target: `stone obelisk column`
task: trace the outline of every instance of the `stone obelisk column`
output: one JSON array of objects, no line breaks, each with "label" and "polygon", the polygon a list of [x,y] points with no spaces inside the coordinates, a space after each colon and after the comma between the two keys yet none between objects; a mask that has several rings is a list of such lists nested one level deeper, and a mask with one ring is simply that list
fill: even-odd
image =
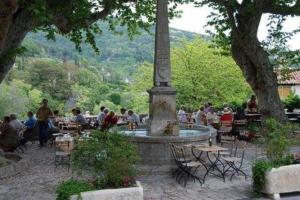
[{"label": "stone obelisk column", "polygon": [[155,41],[155,47],[154,70],[154,87],[148,91],[150,95],[149,116],[149,129],[148,134],[153,136],[166,135],[178,135],[179,129],[176,111],[176,93],[175,89],[171,87],[171,75],[170,52],[169,25],[168,14],[168,0],[157,0],[156,26]]}]

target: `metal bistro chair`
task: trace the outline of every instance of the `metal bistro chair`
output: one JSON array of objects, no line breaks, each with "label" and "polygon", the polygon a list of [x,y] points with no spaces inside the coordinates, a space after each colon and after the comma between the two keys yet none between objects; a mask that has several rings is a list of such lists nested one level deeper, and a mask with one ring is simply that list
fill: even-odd
[{"label": "metal bistro chair", "polygon": [[247,176],[245,172],[241,169],[243,164],[245,152],[246,144],[246,142],[242,141],[238,141],[240,142],[236,142],[235,148],[233,154],[227,157],[222,157],[222,159],[224,162],[225,166],[224,173],[231,172],[231,175],[230,180],[232,181],[233,176],[236,174],[239,176],[241,174],[245,176],[245,179],[247,179]]},{"label": "metal bistro chair", "polygon": [[58,165],[66,164],[68,166],[68,170],[69,172],[70,164],[71,150],[70,146],[71,141],[55,141],[55,167],[56,169]]},{"label": "metal bistro chair", "polygon": [[219,129],[217,131],[217,141],[219,142],[221,141],[221,137],[226,135],[230,135],[232,134],[233,126],[233,122],[231,121],[221,121],[221,125]]},{"label": "metal bistro chair", "polygon": [[182,178],[184,178],[184,186],[186,186],[187,182],[190,178],[195,182],[195,180],[198,180],[201,185],[202,185],[200,178],[195,175],[197,170],[201,165],[200,162],[187,159],[183,148],[181,147],[179,147],[173,144],[170,144],[172,154],[176,164],[178,168],[174,171],[173,171],[172,175],[173,177],[176,176],[176,181],[180,184]]}]

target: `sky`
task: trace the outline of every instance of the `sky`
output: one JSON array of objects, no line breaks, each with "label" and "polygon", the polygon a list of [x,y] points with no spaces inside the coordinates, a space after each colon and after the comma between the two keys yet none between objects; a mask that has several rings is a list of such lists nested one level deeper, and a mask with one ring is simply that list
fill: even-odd
[{"label": "sky", "polygon": [[[210,13],[213,10],[207,7],[197,8],[193,7],[193,5],[182,5],[178,8],[183,11],[182,17],[180,18],[175,19],[171,20],[170,24],[170,28],[171,27],[179,29],[198,33],[205,34],[207,29],[205,26],[207,22],[207,17]],[[288,19],[284,25],[284,30],[293,30],[298,27],[300,27],[300,17],[294,18],[288,18]],[[268,34],[266,25],[267,23],[267,15],[263,17],[259,28],[258,37],[261,41],[262,40],[266,38]],[[299,49],[300,49],[300,33],[296,34],[289,43],[289,47],[294,50]]]}]

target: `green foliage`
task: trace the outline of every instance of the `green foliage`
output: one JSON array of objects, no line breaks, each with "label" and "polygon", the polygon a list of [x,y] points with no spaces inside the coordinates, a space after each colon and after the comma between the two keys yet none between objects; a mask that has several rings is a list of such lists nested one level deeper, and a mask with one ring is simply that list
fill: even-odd
[{"label": "green foliage", "polygon": [[[241,71],[230,57],[221,55],[218,49],[213,49],[209,48],[209,44],[200,39],[196,39],[190,42],[183,41],[180,47],[174,48],[171,55],[172,67],[172,85],[177,89],[177,105],[186,105],[194,109],[198,109],[200,105],[211,101],[216,107],[221,107],[225,103],[235,102],[237,104],[241,104],[246,101],[252,92],[242,75]],[[134,80],[131,86],[131,90],[138,92],[138,96],[133,96],[133,102],[134,108],[144,102],[143,107],[147,108],[148,96],[146,90],[152,87],[153,73],[153,66],[150,64],[145,64],[140,67],[134,76]]]},{"label": "green foliage", "polygon": [[121,101],[121,97],[120,94],[116,93],[112,93],[112,95],[111,93],[109,97],[112,102],[116,105],[120,105]]},{"label": "green foliage", "polygon": [[259,128],[257,124],[258,123],[250,122],[247,126],[247,130],[251,133],[258,133],[260,129]]},{"label": "green foliage", "polygon": [[56,190],[57,197],[56,200],[69,200],[72,195],[80,195],[81,191],[82,192],[90,191],[96,189],[89,183],[84,181],[80,181],[72,179],[70,179],[59,184],[59,185]]},{"label": "green foliage", "polygon": [[283,157],[285,157],[289,146],[288,135],[291,134],[292,130],[292,125],[288,124],[283,124],[278,122],[274,119],[271,118],[266,120],[266,125],[265,132],[266,130],[265,143],[265,147],[268,159],[272,160],[273,161],[278,160],[282,160]]},{"label": "green foliage", "polygon": [[300,97],[294,93],[290,93],[292,94],[289,94],[287,98],[283,101],[285,107],[288,109],[300,108]]},{"label": "green foliage", "polygon": [[252,171],[253,185],[253,190],[256,195],[260,195],[263,188],[264,188],[265,184],[265,173],[273,167],[271,163],[265,160],[257,160],[252,167]]},{"label": "green foliage", "polygon": [[123,183],[126,177],[131,177],[135,176],[135,171],[134,164],[136,164],[138,158],[135,146],[128,142],[128,138],[122,134],[116,133],[102,132],[96,131],[92,133],[92,137],[82,141],[77,142],[71,156],[72,167],[75,171],[79,172],[83,171],[89,173],[96,178],[97,188],[113,187],[117,188],[123,186]]}]

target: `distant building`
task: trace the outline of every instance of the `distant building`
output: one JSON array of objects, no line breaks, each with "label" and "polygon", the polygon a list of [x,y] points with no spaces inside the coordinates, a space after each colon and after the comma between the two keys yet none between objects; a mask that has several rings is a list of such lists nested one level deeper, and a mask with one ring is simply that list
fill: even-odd
[{"label": "distant building", "polygon": [[295,94],[300,96],[300,71],[292,71],[291,73],[290,71],[289,77],[286,79],[281,81],[279,75],[278,78],[278,91],[281,99],[285,99],[291,92],[295,92]]}]

